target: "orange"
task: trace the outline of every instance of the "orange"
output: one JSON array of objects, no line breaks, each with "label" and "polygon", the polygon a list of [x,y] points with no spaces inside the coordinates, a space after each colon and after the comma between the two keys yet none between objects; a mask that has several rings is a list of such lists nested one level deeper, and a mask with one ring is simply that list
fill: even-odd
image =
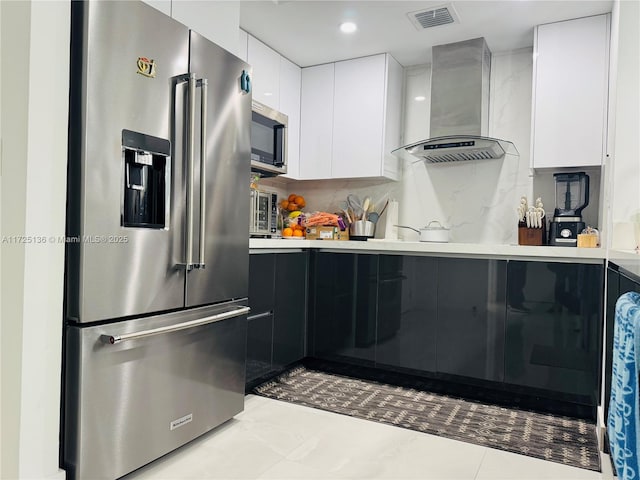
[{"label": "orange", "polygon": [[288,208],[289,202],[288,200],[284,199],[283,199],[280,204],[281,208],[286,209]]},{"label": "orange", "polygon": [[291,202],[295,202],[295,198],[298,196],[295,194],[290,194],[288,197],[288,201]]},{"label": "orange", "polygon": [[287,209],[290,211],[293,211],[298,210],[298,206],[294,203],[289,201]]},{"label": "orange", "polygon": [[287,227],[283,229],[283,237],[289,237],[293,236],[294,233],[292,228],[288,227]]},{"label": "orange", "polygon": [[303,196],[296,196],[294,200],[295,203],[301,208],[305,206],[306,204],[305,200]]},{"label": "orange", "polygon": [[304,235],[302,230],[297,229],[293,231],[293,236],[296,237],[303,237]]}]

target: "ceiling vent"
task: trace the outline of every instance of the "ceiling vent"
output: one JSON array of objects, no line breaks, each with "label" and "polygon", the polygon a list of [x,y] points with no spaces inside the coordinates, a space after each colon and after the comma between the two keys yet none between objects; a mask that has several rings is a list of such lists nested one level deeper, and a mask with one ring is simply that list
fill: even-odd
[{"label": "ceiling vent", "polygon": [[417,11],[408,13],[407,16],[416,28],[417,30],[421,30],[433,27],[455,23],[459,23],[459,20],[455,11],[451,4],[445,4],[425,10]]}]

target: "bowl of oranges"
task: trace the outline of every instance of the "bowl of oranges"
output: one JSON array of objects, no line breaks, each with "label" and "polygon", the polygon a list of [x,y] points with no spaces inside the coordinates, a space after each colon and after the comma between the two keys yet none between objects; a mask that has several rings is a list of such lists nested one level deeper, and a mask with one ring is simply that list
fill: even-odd
[{"label": "bowl of oranges", "polygon": [[286,239],[301,239],[305,237],[305,228],[303,225],[304,214],[301,210],[306,206],[306,202],[303,196],[293,193],[286,198],[282,200],[279,205],[283,219],[282,237]]}]

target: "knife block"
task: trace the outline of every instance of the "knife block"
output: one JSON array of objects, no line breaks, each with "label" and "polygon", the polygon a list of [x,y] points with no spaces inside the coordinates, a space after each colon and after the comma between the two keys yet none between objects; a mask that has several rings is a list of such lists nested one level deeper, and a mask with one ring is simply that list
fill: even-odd
[{"label": "knife block", "polygon": [[518,227],[518,244],[521,245],[536,246],[540,246],[544,245],[545,241],[546,233],[546,226],[544,221],[542,228],[530,228],[525,225],[519,224]]}]

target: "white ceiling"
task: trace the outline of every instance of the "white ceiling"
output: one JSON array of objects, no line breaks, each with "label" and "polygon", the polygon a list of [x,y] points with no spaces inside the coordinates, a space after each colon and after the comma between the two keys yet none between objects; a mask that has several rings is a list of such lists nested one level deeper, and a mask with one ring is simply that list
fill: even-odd
[{"label": "white ceiling", "polygon": [[[490,49],[494,53],[533,46],[533,29],[534,25],[611,12],[613,0],[508,0],[498,1],[470,0],[446,2],[440,1],[363,1],[262,0],[262,1],[240,1],[240,27],[302,67],[385,52],[389,52],[404,66],[430,63],[432,46],[484,36]],[[407,13],[437,6],[451,3],[459,18],[459,24],[451,24],[418,31],[407,17]],[[346,35],[339,32],[338,25],[345,20],[356,21],[359,30],[354,34]]]}]

